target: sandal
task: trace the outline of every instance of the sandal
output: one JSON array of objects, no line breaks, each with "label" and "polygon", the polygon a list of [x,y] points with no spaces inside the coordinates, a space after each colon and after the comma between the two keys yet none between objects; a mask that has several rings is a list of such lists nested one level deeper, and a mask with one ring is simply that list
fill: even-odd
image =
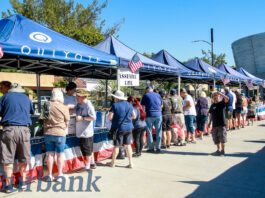
[{"label": "sandal", "polygon": [[132,169],[134,167],[132,166],[134,165],[130,164],[124,167]]},{"label": "sandal", "polygon": [[106,166],[111,167],[115,167],[115,166],[112,162],[108,162],[107,161]]},{"label": "sandal", "polygon": [[196,141],[191,141],[188,143],[196,144]]}]

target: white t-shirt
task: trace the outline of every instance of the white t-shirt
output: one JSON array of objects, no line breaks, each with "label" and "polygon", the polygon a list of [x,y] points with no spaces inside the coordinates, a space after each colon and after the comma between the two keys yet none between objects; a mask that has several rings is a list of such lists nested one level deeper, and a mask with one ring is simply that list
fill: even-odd
[{"label": "white t-shirt", "polygon": [[196,112],[195,105],[193,98],[189,95],[188,95],[184,98],[183,102],[183,106],[184,108],[189,100],[191,107],[185,109],[184,111],[184,115],[192,115],[196,116]]},{"label": "white t-shirt", "polygon": [[231,95],[232,93],[233,99],[233,104],[232,104],[234,111],[236,108],[236,96],[234,92],[230,91]]},{"label": "white t-shirt", "polygon": [[[91,137],[95,134],[94,133],[93,121],[80,121],[76,122],[76,136],[80,138],[80,137],[87,138]],[[96,113],[94,107],[90,101],[88,100],[86,103],[82,104],[77,104],[76,109],[76,115],[79,116],[88,117],[92,117],[96,118]]]},{"label": "white t-shirt", "polygon": [[77,105],[77,101],[75,96],[70,96],[65,94],[64,97],[64,104],[67,105],[71,104],[72,105],[76,106]]}]

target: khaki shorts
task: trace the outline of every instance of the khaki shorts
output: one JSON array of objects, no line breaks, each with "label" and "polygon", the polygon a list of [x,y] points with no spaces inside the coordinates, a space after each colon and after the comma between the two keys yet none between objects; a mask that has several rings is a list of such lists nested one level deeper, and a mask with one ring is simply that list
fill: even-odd
[{"label": "khaki shorts", "polygon": [[176,124],[183,129],[185,128],[185,123],[184,114],[183,113],[179,113],[177,114],[173,114],[172,118],[173,116],[173,124]]},{"label": "khaki shorts", "polygon": [[19,162],[22,163],[30,162],[31,155],[30,154],[30,130],[28,127],[22,126],[5,126],[0,134],[0,150],[1,148],[0,157],[0,163],[5,164],[13,164],[14,162],[15,156],[17,156]]},{"label": "khaki shorts", "polygon": [[220,126],[218,127],[213,127],[212,132],[212,137],[215,144],[226,143],[227,141],[227,136],[226,127]]}]

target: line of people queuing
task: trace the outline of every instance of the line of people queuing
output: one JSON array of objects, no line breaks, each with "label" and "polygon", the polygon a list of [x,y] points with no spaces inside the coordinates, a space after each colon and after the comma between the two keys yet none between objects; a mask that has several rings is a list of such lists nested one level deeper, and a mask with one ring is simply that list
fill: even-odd
[{"label": "line of people queuing", "polygon": [[[144,138],[146,132],[147,140],[147,153],[161,153],[161,149],[169,149],[172,144],[183,146],[187,143],[196,143],[195,130],[195,122],[199,131],[199,137],[202,138],[205,131],[205,126],[212,127],[212,132],[213,140],[217,147],[216,155],[225,155],[224,146],[227,140],[227,136],[226,131],[240,126],[242,117],[243,128],[246,123],[243,117],[247,115],[253,123],[255,116],[255,103],[250,99],[247,103],[243,96],[236,90],[234,95],[227,87],[225,93],[213,92],[212,99],[206,96],[205,92],[201,92],[199,98],[195,101],[191,95],[189,95],[186,89],[181,89],[180,95],[177,95],[176,90],[172,89],[168,95],[165,91],[155,91],[150,85],[141,99],[131,96],[127,98],[122,91],[118,90],[112,93],[114,101],[108,114],[108,118],[111,122],[111,126],[114,148],[111,161],[106,164],[107,166],[114,167],[120,146],[124,146],[129,160],[128,168],[133,168],[133,157],[137,157],[141,156],[144,145]],[[69,126],[70,116],[75,116],[76,135],[80,140],[80,149],[82,153],[86,171],[97,167],[93,157],[93,140],[94,130],[93,123],[96,119],[96,115],[94,106],[88,98],[89,92],[84,89],[77,89],[76,84],[71,82],[67,85],[65,95],[60,88],[53,88],[51,101],[44,105],[44,109],[41,116],[44,122],[44,133],[45,147],[47,154],[47,160],[48,174],[45,178],[46,181],[59,181],[63,176],[64,152],[67,130]],[[0,162],[3,166],[5,175],[5,191],[10,192],[13,186],[12,179],[13,167],[15,156],[19,158],[21,180],[18,186],[22,189],[26,187],[26,169],[30,162],[30,131],[31,119],[30,115],[34,113],[32,103],[25,94],[25,90],[17,83],[12,84],[7,81],[0,82],[0,91],[4,94],[0,101],[0,113],[2,130],[0,134]],[[59,174],[53,179],[52,171],[55,160]],[[135,154],[131,145],[134,140],[135,146]],[[234,113],[239,125],[232,119]]]}]

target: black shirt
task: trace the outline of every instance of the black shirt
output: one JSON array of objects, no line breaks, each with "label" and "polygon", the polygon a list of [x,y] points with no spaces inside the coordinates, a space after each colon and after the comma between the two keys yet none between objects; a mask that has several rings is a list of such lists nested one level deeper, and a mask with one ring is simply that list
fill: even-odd
[{"label": "black shirt", "polygon": [[220,101],[222,102],[214,103],[212,104],[210,108],[209,113],[210,113],[212,117],[213,127],[225,126],[225,106],[226,106],[224,101]]}]

